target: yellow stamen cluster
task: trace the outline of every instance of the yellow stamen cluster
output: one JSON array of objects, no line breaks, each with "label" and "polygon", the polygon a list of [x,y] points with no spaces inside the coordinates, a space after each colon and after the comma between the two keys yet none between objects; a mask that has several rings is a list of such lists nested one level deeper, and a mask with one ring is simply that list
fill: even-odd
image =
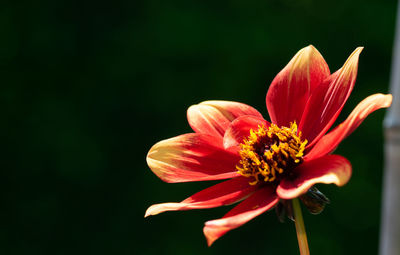
[{"label": "yellow stamen cluster", "polygon": [[236,166],[239,174],[246,177],[251,177],[255,180],[248,182],[252,185],[254,185],[261,181],[268,182],[272,182],[276,181],[286,172],[298,164],[301,163],[307,140],[301,140],[301,133],[298,129],[295,122],[290,124],[290,127],[283,127],[279,128],[276,124],[272,124],[267,128],[263,126],[259,126],[258,131],[250,130],[250,134],[240,145],[241,148],[239,152],[241,159],[238,166]]}]

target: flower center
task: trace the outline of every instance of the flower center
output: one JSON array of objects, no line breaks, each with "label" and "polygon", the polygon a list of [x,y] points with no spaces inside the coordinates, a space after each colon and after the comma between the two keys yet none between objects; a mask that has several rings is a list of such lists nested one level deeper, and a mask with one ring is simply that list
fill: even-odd
[{"label": "flower center", "polygon": [[239,152],[241,159],[236,167],[240,175],[251,178],[253,179],[248,183],[251,185],[255,185],[260,182],[275,182],[280,180],[284,175],[288,175],[295,166],[301,163],[307,140],[301,140],[301,132],[297,130],[297,126],[295,122],[292,122],[289,127],[283,127],[279,128],[276,124],[272,124],[267,128],[263,126],[259,126],[258,131],[250,130],[250,134],[240,145],[241,148]]}]

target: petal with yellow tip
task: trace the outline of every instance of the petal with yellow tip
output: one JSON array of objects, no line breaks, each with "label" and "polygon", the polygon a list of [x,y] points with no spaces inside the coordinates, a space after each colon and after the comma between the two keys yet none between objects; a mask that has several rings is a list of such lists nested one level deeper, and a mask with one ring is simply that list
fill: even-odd
[{"label": "petal with yellow tip", "polygon": [[322,56],[315,47],[311,45],[300,50],[291,60],[279,74],[275,77],[270,86],[266,98],[267,107],[272,123],[276,124],[279,126],[288,126],[291,122],[295,121],[299,123],[308,99],[317,86],[330,75],[329,67]]},{"label": "petal with yellow tip", "polygon": [[179,203],[168,203],[156,204],[149,207],[146,212],[145,217],[158,214],[167,211],[187,210],[194,209],[199,209],[212,208],[225,205],[229,205],[239,201],[247,197],[256,190],[257,186],[252,186],[248,184],[248,179],[244,177],[240,176],[240,177],[235,178],[219,183],[201,191],[193,195]]},{"label": "petal with yellow tip", "polygon": [[303,137],[309,141],[308,147],[313,146],[318,139],[330,128],[338,116],[351,93],[355,83],[357,74],[359,56],[363,48],[359,46],[349,57],[341,69],[336,72],[329,77],[319,86],[314,90],[305,108],[299,127],[303,134]]},{"label": "petal with yellow tip", "polygon": [[367,116],[376,110],[389,107],[392,101],[392,95],[375,94],[366,98],[358,104],[346,120],[339,125],[332,131],[327,134],[320,139],[311,150],[305,157],[305,160],[311,160],[333,152],[340,142],[352,133],[364,120]]},{"label": "petal with yellow tip", "polygon": [[187,118],[189,123],[193,130],[197,133],[202,133],[212,135],[218,137],[223,137],[226,130],[230,124],[233,120],[240,116],[247,115],[255,116],[263,118],[262,116],[257,110],[250,106],[245,104],[236,102],[228,101],[205,101],[201,103],[196,105],[192,105],[187,111]]},{"label": "petal with yellow tip", "polygon": [[147,158],[147,163],[151,170],[162,180],[168,182],[177,182],[200,181],[225,179],[239,176],[236,172],[235,166],[239,162],[240,157],[236,151],[223,149],[222,139],[204,134],[191,133],[182,135],[159,142],[152,147],[148,153]]}]

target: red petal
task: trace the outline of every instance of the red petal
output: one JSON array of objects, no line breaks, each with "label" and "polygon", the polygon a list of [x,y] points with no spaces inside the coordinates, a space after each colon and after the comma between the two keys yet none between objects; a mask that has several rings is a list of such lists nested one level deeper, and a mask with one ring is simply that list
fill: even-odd
[{"label": "red petal", "polygon": [[237,146],[242,143],[243,139],[249,136],[251,129],[256,130],[261,126],[269,127],[270,123],[263,119],[258,117],[252,116],[241,116],[234,120],[230,125],[226,131],[224,135],[223,142],[225,148],[234,147],[232,146]]},{"label": "red petal", "polygon": [[188,121],[193,130],[197,133],[203,133],[219,137],[223,137],[226,130],[231,122],[238,117],[244,115],[249,115],[256,116],[262,118],[262,116],[257,110],[252,107],[242,103],[226,101],[206,101],[199,104],[189,107],[187,114]]},{"label": "red petal", "polygon": [[351,134],[363,121],[367,116],[376,110],[382,108],[386,108],[390,106],[392,101],[392,95],[375,94],[368,97],[358,104],[356,108],[352,112],[345,121],[338,126],[332,131],[321,138],[315,145],[309,153],[305,156],[305,160],[311,160],[333,152],[342,140]]},{"label": "red petal", "polygon": [[235,165],[239,162],[240,158],[236,151],[228,150],[224,150],[221,139],[209,135],[203,134],[191,133],[193,134],[186,134],[158,142],[150,150],[147,156],[147,162],[152,171],[160,178],[164,181],[169,182],[178,182],[199,181],[225,179],[238,176]]},{"label": "red petal", "polygon": [[303,137],[309,140],[307,147],[311,147],[330,127],[334,122],[339,114],[353,89],[357,74],[358,60],[360,54],[363,48],[359,47],[352,53],[345,63],[342,68],[333,74],[314,90],[305,108],[299,127],[303,134]]},{"label": "red petal", "polygon": [[289,126],[290,122],[296,121],[298,123],[300,122],[303,111],[311,92],[326,78],[330,75],[330,72],[328,66],[320,53],[311,45],[300,50],[285,67],[274,79],[271,84],[266,97],[267,108],[272,122],[280,126]]},{"label": "red petal", "polygon": [[209,247],[216,240],[231,230],[241,226],[257,216],[263,213],[271,208],[276,205],[279,199],[276,195],[273,188],[268,186],[257,191],[252,195],[248,198],[239,204],[226,214],[223,218],[206,222],[203,231],[206,237]]},{"label": "red petal", "polygon": [[228,180],[210,187],[195,194],[179,203],[165,203],[153,205],[147,209],[145,217],[158,214],[167,211],[198,209],[211,208],[220,206],[227,205],[237,202],[245,198],[249,195],[256,190],[257,186],[249,185],[249,181],[248,178],[242,177],[238,177],[230,180]]},{"label": "red petal", "polygon": [[323,183],[328,184],[333,183],[339,186],[346,184],[350,179],[352,170],[350,162],[342,156],[336,155],[328,155],[311,161],[307,161],[303,163],[298,167],[293,170],[297,178],[291,179],[288,178],[281,181],[276,191],[279,197],[283,199],[293,199],[307,192],[307,190],[317,183]]}]

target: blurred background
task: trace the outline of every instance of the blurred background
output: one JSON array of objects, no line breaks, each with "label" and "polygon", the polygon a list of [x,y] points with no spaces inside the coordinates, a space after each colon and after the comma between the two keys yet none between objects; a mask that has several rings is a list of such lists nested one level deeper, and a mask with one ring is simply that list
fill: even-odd
[{"label": "blurred background", "polygon": [[[165,1],[62,1],[39,0],[35,1],[3,1],[0,5],[0,72],[1,77],[0,98],[2,122],[0,128],[2,155],[0,177],[0,254],[219,254],[299,254],[293,222],[279,223],[274,211],[266,213],[217,241],[211,248],[207,248],[202,228],[205,221],[222,217],[229,208],[167,213],[143,219],[146,208],[154,203],[179,201],[215,182],[168,184],[158,179],[148,168],[145,160],[147,152],[155,142],[191,131],[186,119],[186,110],[190,105],[211,99],[240,101],[254,106],[267,117],[265,95],[272,79],[301,47],[313,44],[326,59],[332,72],[339,69],[356,46],[366,46],[361,56],[356,86],[338,121],[343,120],[362,99],[371,94],[388,90],[396,7],[396,1],[355,0],[323,1],[312,0],[190,1],[177,0]],[[381,109],[370,116],[336,151],[352,161],[354,170],[352,180],[341,189],[333,185],[318,185],[319,189],[332,200],[322,214],[314,216],[303,210],[312,254],[376,254],[378,250],[382,178],[382,122],[385,111]]]}]

